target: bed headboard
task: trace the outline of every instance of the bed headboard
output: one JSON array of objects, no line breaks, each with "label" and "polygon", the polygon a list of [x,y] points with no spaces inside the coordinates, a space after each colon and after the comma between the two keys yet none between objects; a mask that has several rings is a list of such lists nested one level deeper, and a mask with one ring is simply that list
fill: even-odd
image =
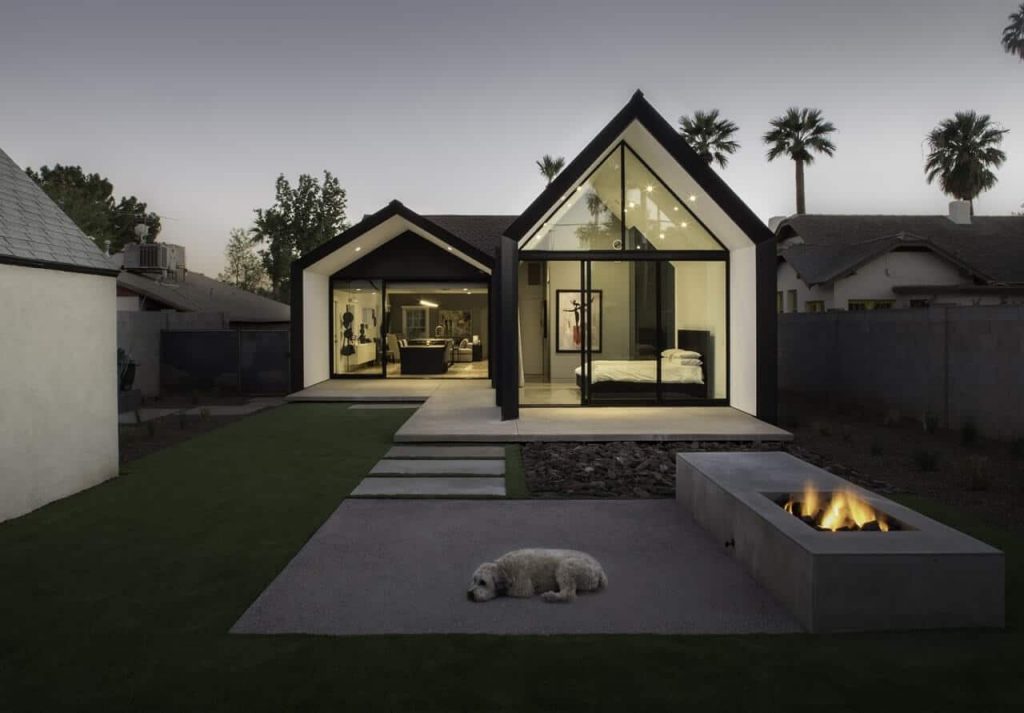
[{"label": "bed headboard", "polygon": [[697,352],[701,354],[705,364],[709,363],[712,355],[710,354],[711,342],[711,335],[709,331],[693,330],[677,330],[677,348],[693,351]]}]

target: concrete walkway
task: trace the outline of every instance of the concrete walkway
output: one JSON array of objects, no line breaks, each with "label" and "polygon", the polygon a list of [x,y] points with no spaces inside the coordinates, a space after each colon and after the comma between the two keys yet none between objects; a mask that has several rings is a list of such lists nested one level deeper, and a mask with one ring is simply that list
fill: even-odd
[{"label": "concrete walkway", "polygon": [[[462,633],[503,634],[726,634],[798,632],[800,626],[735,561],[671,500],[362,500],[345,500],[231,629],[236,634],[315,634],[338,635]],[[587,551],[601,561],[610,579],[607,591],[582,595],[572,604],[548,604],[537,598],[524,600],[503,598],[487,603],[467,602],[466,590],[475,567],[513,549],[530,546],[563,547]]]},{"label": "concrete walkway", "polygon": [[283,399],[272,397],[259,397],[250,399],[242,404],[226,404],[200,405],[183,408],[166,408],[162,407],[146,408],[141,408],[137,411],[128,411],[119,414],[119,424],[129,425],[148,421],[179,413],[190,416],[202,415],[204,411],[210,416],[240,416],[249,415],[270,407],[279,405],[283,403]]},{"label": "concrete walkway", "polygon": [[790,433],[731,407],[612,407],[520,408],[520,419],[513,421],[501,421],[499,408],[494,405],[494,392],[486,385],[473,382],[447,382],[433,393],[425,404],[405,422],[393,438],[398,443],[457,442],[601,441],[688,441],[692,440],[785,441],[793,439]]},{"label": "concrete walkway", "polygon": [[506,495],[505,478],[505,452],[503,447],[487,446],[394,446],[385,457],[372,468],[368,476],[351,492],[354,497],[387,496],[431,497],[502,496]]},{"label": "concrete walkway", "polygon": [[[300,391],[290,394],[286,399],[291,402],[333,402],[337,401],[350,402],[424,402],[446,381],[434,379],[363,379],[351,378],[329,380],[315,384]],[[485,386],[489,386],[489,382],[481,381]]]}]

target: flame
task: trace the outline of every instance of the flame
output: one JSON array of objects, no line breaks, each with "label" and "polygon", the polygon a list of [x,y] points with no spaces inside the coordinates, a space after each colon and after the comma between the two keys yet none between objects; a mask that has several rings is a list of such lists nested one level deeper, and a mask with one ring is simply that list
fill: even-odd
[{"label": "flame", "polygon": [[841,528],[862,528],[870,522],[877,522],[879,529],[884,532],[888,532],[890,527],[884,515],[878,512],[868,503],[851,490],[847,489],[836,491],[823,509],[820,507],[821,495],[811,482],[807,482],[804,488],[802,499],[798,501],[791,497],[784,505],[785,510],[794,515],[796,506],[799,502],[801,515],[816,518],[816,523],[820,528],[836,532]]}]

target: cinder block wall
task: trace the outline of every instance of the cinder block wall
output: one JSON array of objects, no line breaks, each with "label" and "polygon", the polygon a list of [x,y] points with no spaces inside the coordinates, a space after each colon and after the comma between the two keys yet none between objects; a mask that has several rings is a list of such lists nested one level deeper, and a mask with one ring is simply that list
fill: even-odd
[{"label": "cinder block wall", "polygon": [[1007,305],[983,307],[942,307],[871,312],[843,312],[779,315],[779,389],[839,403],[846,403],[882,410],[896,407],[906,416],[936,415],[942,425],[955,429],[970,421],[985,435],[1002,438],[1024,438],[1024,306]]}]

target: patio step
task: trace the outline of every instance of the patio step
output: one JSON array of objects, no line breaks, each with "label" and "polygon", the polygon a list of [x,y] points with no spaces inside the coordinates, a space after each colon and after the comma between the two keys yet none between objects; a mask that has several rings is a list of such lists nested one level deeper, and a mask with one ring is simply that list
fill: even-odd
[{"label": "patio step", "polygon": [[505,472],[505,464],[503,460],[483,459],[424,459],[418,460],[385,458],[377,463],[370,472],[369,476],[389,475],[413,477],[442,475],[453,476],[489,476],[494,477],[503,476]]},{"label": "patio step", "polygon": [[418,409],[423,403],[399,402],[393,403],[377,403],[355,404],[349,406],[349,410],[367,410],[390,409]]},{"label": "patio step", "polygon": [[391,448],[385,456],[386,459],[418,459],[422,460],[447,459],[505,459],[505,448],[501,446],[434,446],[396,445]]},{"label": "patio step", "polygon": [[506,495],[504,479],[495,477],[367,477],[352,491],[352,496],[434,496],[438,497],[459,496],[502,496]]}]

